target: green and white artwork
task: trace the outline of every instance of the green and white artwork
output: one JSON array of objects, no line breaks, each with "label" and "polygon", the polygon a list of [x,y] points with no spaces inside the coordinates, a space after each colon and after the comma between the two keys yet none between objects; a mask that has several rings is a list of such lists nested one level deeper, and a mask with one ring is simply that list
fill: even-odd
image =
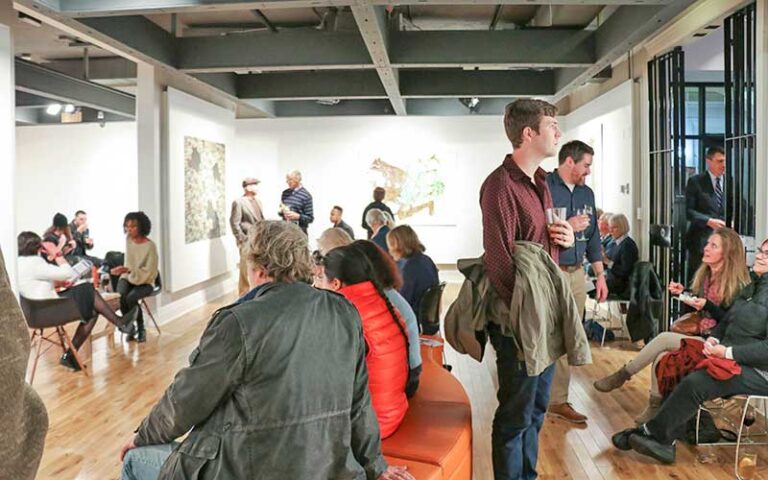
[{"label": "green and white artwork", "polygon": [[194,137],[184,136],[184,153],[185,243],[189,244],[202,240],[218,238],[226,234],[225,219],[225,145]]}]

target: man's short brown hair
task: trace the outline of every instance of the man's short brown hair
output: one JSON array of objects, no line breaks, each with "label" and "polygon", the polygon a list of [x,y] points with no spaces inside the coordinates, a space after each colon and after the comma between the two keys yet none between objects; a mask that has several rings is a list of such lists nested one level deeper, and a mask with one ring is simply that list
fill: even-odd
[{"label": "man's short brown hair", "polygon": [[546,101],[526,98],[517,100],[509,104],[505,108],[504,123],[506,134],[515,149],[522,144],[522,135],[524,128],[529,127],[539,134],[539,125],[543,116],[555,117],[557,114],[557,108]]}]

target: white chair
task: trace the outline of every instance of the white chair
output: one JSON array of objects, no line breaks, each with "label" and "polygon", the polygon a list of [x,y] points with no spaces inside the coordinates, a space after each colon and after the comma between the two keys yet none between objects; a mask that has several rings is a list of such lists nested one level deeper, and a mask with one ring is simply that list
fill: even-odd
[{"label": "white chair", "polygon": [[[699,443],[699,433],[700,419],[702,410],[706,410],[712,414],[716,410],[723,410],[724,399],[721,399],[721,404],[715,408],[711,407],[699,406],[696,416],[696,428],[695,432],[696,442],[698,446],[736,446],[735,452],[734,469],[736,478],[742,480],[739,470],[740,454],[741,449],[746,439],[750,445],[768,445],[768,395],[735,395],[727,399],[737,401],[744,401],[739,418],[738,431],[735,442]],[[753,401],[762,401],[762,417],[763,426],[762,430],[756,433],[750,433],[747,435],[744,433],[745,421],[750,406]],[[736,427],[730,419],[724,416],[718,416],[729,423],[732,428],[736,429]],[[754,437],[765,437],[764,441],[753,441]]]}]

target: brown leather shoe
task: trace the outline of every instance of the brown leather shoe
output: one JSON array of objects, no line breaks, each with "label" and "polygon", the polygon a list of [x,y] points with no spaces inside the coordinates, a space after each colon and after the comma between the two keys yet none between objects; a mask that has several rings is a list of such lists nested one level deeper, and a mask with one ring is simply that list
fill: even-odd
[{"label": "brown leather shoe", "polygon": [[548,409],[548,414],[557,417],[561,418],[569,422],[579,424],[583,424],[587,422],[588,417],[576,411],[570,403],[562,403],[564,404],[550,405]]}]

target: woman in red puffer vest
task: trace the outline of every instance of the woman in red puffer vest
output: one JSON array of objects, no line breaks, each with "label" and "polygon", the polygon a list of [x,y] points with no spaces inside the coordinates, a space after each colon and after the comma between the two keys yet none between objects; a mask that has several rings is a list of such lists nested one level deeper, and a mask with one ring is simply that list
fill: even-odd
[{"label": "woman in red puffer vest", "polygon": [[323,269],[318,272],[315,285],[321,288],[336,291],[349,300],[357,309],[362,320],[363,334],[367,349],[366,361],[368,372],[371,400],[378,419],[382,439],[392,435],[402,422],[408,407],[408,403],[405,391],[408,375],[408,343],[404,323],[399,313],[391,304],[381,289],[376,283],[372,265],[364,254],[357,249],[347,246],[331,250],[322,260]]}]

